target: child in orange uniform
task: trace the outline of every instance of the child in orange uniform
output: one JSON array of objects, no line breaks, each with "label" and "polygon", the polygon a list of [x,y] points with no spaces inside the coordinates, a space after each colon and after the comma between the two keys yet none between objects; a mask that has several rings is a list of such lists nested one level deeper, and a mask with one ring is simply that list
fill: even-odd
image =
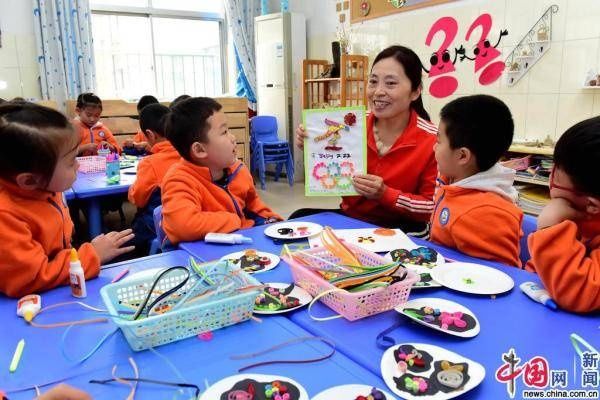
[{"label": "child in orange uniform", "polygon": [[550,178],[550,193],[551,199],[538,218],[538,231],[529,235],[528,242],[531,257],[526,269],[536,271],[552,298],[564,309],[577,312],[590,312],[600,310],[600,182],[597,172],[597,163],[600,158],[600,117],[595,117],[579,123],[568,129],[559,139],[554,149],[554,169]]},{"label": "child in orange uniform", "polygon": [[145,135],[146,140],[151,146],[151,154],[140,161],[137,170],[137,179],[129,189],[128,195],[129,201],[139,208],[133,220],[132,227],[136,237],[135,239],[137,254],[142,255],[147,255],[151,242],[156,236],[153,220],[153,210],[161,204],[161,196],[160,185],[164,176],[171,166],[181,158],[179,154],[171,144],[164,136],[164,124],[166,116],[169,112],[169,108],[158,103],[148,105],[141,110],[140,117],[140,126]]},{"label": "child in orange uniform", "polygon": [[85,156],[97,154],[97,150],[103,147],[107,147],[113,152],[121,153],[121,149],[118,144],[111,131],[99,121],[102,110],[102,103],[99,97],[91,93],[83,93],[78,96],[75,110],[78,116],[72,121],[78,132],[81,140],[79,150],[79,155]]},{"label": "child in orange uniform", "polygon": [[[46,290],[69,283],[69,266],[73,225],[62,192],[70,187],[75,180],[78,164],[75,157],[78,150],[79,138],[66,117],[57,111],[29,103],[7,103],[0,106],[0,247],[0,293],[13,297]],[[79,248],[78,253],[87,278],[98,276],[100,264],[133,249],[133,247],[120,247],[134,236],[129,230],[99,236]]]},{"label": "child in orange uniform", "polygon": [[236,145],[235,136],[228,131],[225,114],[221,111],[221,105],[211,98],[196,97],[185,100],[175,105],[168,116],[165,129],[168,139],[183,158],[168,171],[162,182],[163,226],[169,240],[174,244],[184,241],[202,240],[208,232],[228,233],[238,229],[251,227],[256,224],[267,223],[283,219],[261,201],[255,189],[253,180],[249,171],[236,157]]},{"label": "child in orange uniform", "polygon": [[[143,155],[149,153],[151,150],[152,145],[149,144],[146,138],[144,131],[140,129],[135,135],[132,139],[128,139],[123,142],[123,153],[130,155]],[[136,107],[137,109],[138,115],[140,115],[143,108],[151,104],[159,103],[155,96],[149,95],[143,95],[139,100]]]},{"label": "child in orange uniform", "polygon": [[514,126],[511,114],[507,106],[499,99],[486,95],[475,95],[455,99],[442,108],[436,145],[434,149],[440,175],[439,184],[435,197],[435,207],[431,222],[431,241],[457,249],[468,255],[520,267],[519,250],[519,240],[522,234],[521,227],[523,213],[516,205],[517,193],[513,186],[515,171],[498,164],[498,160],[508,149],[512,142]]}]

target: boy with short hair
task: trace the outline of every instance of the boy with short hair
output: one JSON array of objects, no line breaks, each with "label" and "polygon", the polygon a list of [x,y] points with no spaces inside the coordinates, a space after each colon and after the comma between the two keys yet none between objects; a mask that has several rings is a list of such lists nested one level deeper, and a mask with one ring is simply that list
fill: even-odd
[{"label": "boy with short hair", "polygon": [[559,139],[554,149],[554,167],[550,179],[550,193],[551,199],[538,217],[538,231],[529,235],[528,242],[531,258],[527,265],[527,269],[537,272],[544,285],[557,304],[567,310],[578,312],[590,312],[600,310],[600,181],[597,174],[597,163],[600,158],[600,117],[594,117],[583,121],[569,128]]},{"label": "boy with short hair", "polygon": [[163,228],[172,245],[184,241],[201,240],[209,232],[229,233],[238,229],[252,227],[253,225],[277,221],[283,219],[262,202],[257,193],[250,172],[236,157],[236,145],[235,136],[228,131],[225,114],[221,110],[221,105],[211,98],[199,97],[184,100],[171,109],[165,128],[168,139],[177,150],[183,159],[174,165],[166,174],[161,185],[163,206]]},{"label": "boy with short hair", "polygon": [[519,240],[522,234],[521,227],[523,212],[515,205],[518,195],[513,186],[515,171],[498,164],[499,159],[508,149],[512,142],[514,126],[510,110],[500,99],[486,95],[476,95],[458,98],[442,108],[437,142],[434,149],[440,175],[440,183],[435,196],[435,207],[431,222],[431,241],[454,248],[468,255],[520,267],[519,250]]},{"label": "boy with short hair", "polygon": [[[144,130],[139,130],[132,139],[128,139],[123,142],[123,153],[130,155],[143,155],[149,153],[151,150],[151,146],[148,142],[145,135]],[[147,106],[151,104],[155,104],[159,103],[158,99],[151,95],[143,95],[139,100],[136,107],[139,116],[142,110]]]}]

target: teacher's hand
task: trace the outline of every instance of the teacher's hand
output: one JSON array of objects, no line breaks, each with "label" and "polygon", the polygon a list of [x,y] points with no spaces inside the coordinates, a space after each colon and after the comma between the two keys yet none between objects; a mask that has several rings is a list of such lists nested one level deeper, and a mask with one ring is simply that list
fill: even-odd
[{"label": "teacher's hand", "polygon": [[299,149],[303,149],[304,143],[304,139],[308,137],[308,135],[303,125],[300,124],[296,130],[295,132],[296,134],[296,145]]},{"label": "teacher's hand", "polygon": [[369,199],[377,200],[381,198],[386,190],[386,186],[383,180],[380,176],[368,174],[364,175],[358,174],[353,176],[353,184],[356,191],[361,195]]}]

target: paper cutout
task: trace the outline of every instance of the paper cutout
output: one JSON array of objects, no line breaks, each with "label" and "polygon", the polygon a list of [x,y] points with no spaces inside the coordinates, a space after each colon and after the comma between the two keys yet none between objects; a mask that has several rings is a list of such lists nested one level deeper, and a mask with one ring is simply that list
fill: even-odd
[{"label": "paper cutout", "polygon": [[420,265],[428,267],[433,267],[437,265],[438,253],[433,249],[425,247],[418,247],[412,250],[402,249],[398,249],[390,251],[390,255],[393,261],[398,261],[402,263],[417,265]]},{"label": "paper cutout", "polygon": [[475,318],[468,314],[460,312],[452,312],[452,313],[430,307],[422,307],[418,309],[412,308],[404,308],[402,312],[409,314],[413,317],[429,324],[437,326],[443,329],[458,332],[464,332],[475,328],[477,324]]},{"label": "paper cutout", "polygon": [[384,228],[378,228],[373,231],[373,232],[375,235],[384,236],[392,236],[396,235],[396,231],[392,230],[394,229]]},{"label": "paper cutout", "polygon": [[[445,74],[451,73],[455,71],[455,65],[457,58],[458,50],[454,48],[454,59],[451,61],[451,55],[448,49],[450,45],[454,40],[458,31],[458,24],[455,18],[449,17],[442,17],[435,22],[431,27],[425,41],[426,46],[430,46],[433,39],[439,31],[444,34],[444,39],[438,50],[434,52],[430,58],[430,69],[422,68],[427,72],[430,78]],[[430,84],[429,91],[431,95],[437,98],[443,98],[452,95],[456,90],[458,86],[458,80],[452,76],[444,76],[436,79]]]},{"label": "paper cutout", "polygon": [[387,398],[383,392],[374,387],[373,387],[368,395],[360,395],[353,400],[387,400]]},{"label": "paper cutout", "polygon": [[298,298],[290,296],[289,295],[296,285],[292,284],[283,289],[268,286],[263,291],[256,299],[254,309],[260,311],[279,311],[297,307],[301,304]]},{"label": "paper cutout", "polygon": [[[399,229],[377,228],[361,228],[357,229],[334,229],[335,235],[344,243],[356,245],[366,250],[374,252],[385,252],[400,248],[413,248],[417,246],[410,238]],[[314,236],[309,239],[311,247],[321,247],[323,244],[318,236]],[[374,241],[367,239],[366,238],[371,237]]]},{"label": "paper cutout", "polygon": [[504,61],[491,62],[502,54],[497,49],[503,37],[509,34],[506,29],[501,30],[496,44],[492,46],[488,38],[492,25],[492,16],[486,13],[481,15],[472,23],[467,32],[465,39],[467,42],[477,27],[481,27],[481,35],[473,51],[474,58],[467,56],[465,51],[462,51],[461,61],[467,59],[475,62],[475,73],[485,67],[479,77],[479,83],[483,85],[488,85],[499,79],[505,68]]},{"label": "paper cutout", "polygon": [[366,110],[362,107],[349,107],[307,110],[303,110],[303,122],[308,137],[305,141],[304,150],[305,171],[306,181],[305,192],[307,196],[356,195],[352,180],[352,175],[366,173]]},{"label": "paper cutout", "polygon": [[433,357],[427,352],[418,350],[411,345],[402,345],[393,351],[394,358],[398,365],[398,370],[403,373],[407,371],[416,372],[421,372],[429,370],[433,361]]},{"label": "paper cutout", "polygon": [[231,389],[220,396],[220,400],[296,400],[300,399],[300,392],[296,386],[286,381],[258,382],[252,379],[245,379],[235,384]]},{"label": "paper cutout", "polygon": [[260,271],[266,268],[266,266],[271,264],[271,260],[267,257],[260,257],[255,249],[249,249],[245,251],[243,256],[237,259],[233,259],[227,260],[235,264],[240,264],[240,268],[246,272],[255,272]]}]

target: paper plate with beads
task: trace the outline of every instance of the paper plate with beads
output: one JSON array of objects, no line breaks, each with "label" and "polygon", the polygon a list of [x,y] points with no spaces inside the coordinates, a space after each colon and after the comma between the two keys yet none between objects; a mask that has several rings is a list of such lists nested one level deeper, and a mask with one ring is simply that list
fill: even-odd
[{"label": "paper plate with beads", "polygon": [[312,222],[292,221],[283,222],[272,224],[268,224],[264,231],[265,235],[275,239],[292,240],[313,236],[319,234],[324,228],[320,225]]},{"label": "paper plate with beads", "polygon": [[422,247],[404,248],[395,249],[386,254],[385,258],[392,261],[399,261],[408,269],[414,272],[421,278],[412,287],[413,289],[418,288],[439,287],[443,286],[431,277],[431,269],[445,264],[445,258],[435,250],[431,248]]},{"label": "paper plate with beads", "polygon": [[431,274],[432,278],[445,287],[459,291],[473,294],[492,295],[503,293],[511,290],[514,286],[514,282],[510,276],[500,270],[479,264],[459,262],[453,262],[432,269]]},{"label": "paper plate with beads", "polygon": [[420,298],[410,300],[402,305],[395,307],[396,311],[404,315],[418,323],[436,330],[452,335],[467,338],[476,336],[480,331],[480,324],[477,318],[473,312],[460,304],[447,300],[439,298]]},{"label": "paper plate with beads", "polygon": [[225,378],[210,386],[199,399],[202,400],[226,400],[237,399],[268,400],[283,399],[290,400],[309,400],[306,390],[297,382],[290,378],[281,376],[257,374],[240,374]]},{"label": "paper plate with beads", "polygon": [[390,390],[396,395],[406,400],[427,399],[441,400],[450,399],[462,395],[479,385],[485,377],[485,368],[480,364],[463,356],[440,347],[432,345],[419,343],[405,343],[390,347],[383,355],[381,361],[381,373],[384,381]]},{"label": "paper plate with beads", "polygon": [[229,261],[235,265],[240,267],[241,269],[250,274],[268,271],[274,268],[279,264],[280,260],[279,256],[271,253],[261,252],[254,249],[245,250],[229,254],[222,257],[221,260]]},{"label": "paper plate with beads", "polygon": [[266,286],[256,299],[253,312],[256,314],[277,314],[289,312],[298,309],[311,302],[313,298],[306,290],[292,283],[265,283]]},{"label": "paper plate with beads", "polygon": [[330,388],[312,397],[312,400],[324,400],[341,399],[354,400],[358,399],[363,400],[397,400],[392,395],[382,389],[371,386],[360,384],[351,384],[349,385],[343,385]]}]

